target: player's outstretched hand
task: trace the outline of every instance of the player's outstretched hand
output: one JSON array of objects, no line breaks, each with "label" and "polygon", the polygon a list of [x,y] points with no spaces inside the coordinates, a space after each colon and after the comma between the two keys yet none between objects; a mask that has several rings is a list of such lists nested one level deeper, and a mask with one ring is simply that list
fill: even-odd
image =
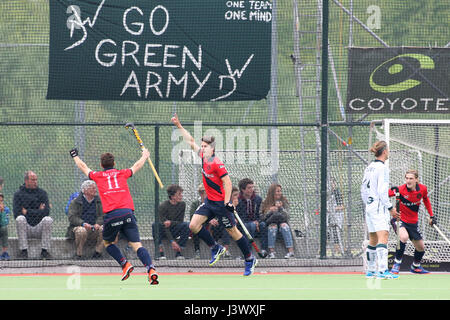
[{"label": "player's outstretched hand", "polygon": [[72,148],[74,149],[70,150],[70,154],[72,158],[74,158],[78,156],[78,149],[76,148]]},{"label": "player's outstretched hand", "polygon": [[179,128],[181,127],[181,124],[178,117],[176,113],[175,113],[173,117],[171,118],[171,122],[176,126]]}]

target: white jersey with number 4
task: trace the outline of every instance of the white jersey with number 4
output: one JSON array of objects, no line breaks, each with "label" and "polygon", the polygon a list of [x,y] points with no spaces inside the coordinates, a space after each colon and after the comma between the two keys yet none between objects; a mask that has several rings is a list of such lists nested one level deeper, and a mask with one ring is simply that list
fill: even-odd
[{"label": "white jersey with number 4", "polygon": [[369,232],[374,232],[382,230],[389,230],[389,214],[388,210],[392,207],[388,194],[389,186],[389,171],[386,165],[381,160],[375,160],[365,169],[363,181],[361,187],[361,196],[363,201],[366,206],[365,210],[366,212],[366,222],[368,226]]}]

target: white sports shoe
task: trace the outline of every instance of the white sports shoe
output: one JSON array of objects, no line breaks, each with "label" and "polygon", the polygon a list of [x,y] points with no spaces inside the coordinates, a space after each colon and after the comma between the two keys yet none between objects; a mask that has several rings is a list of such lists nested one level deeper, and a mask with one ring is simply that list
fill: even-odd
[{"label": "white sports shoe", "polygon": [[284,257],[285,259],[294,258],[294,253],[292,252],[288,252]]}]

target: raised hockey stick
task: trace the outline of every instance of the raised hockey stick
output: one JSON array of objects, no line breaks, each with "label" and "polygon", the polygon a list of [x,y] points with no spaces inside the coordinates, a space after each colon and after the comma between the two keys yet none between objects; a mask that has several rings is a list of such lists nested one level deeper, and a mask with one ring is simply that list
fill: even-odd
[{"label": "raised hockey stick", "polygon": [[[141,138],[134,124],[132,123],[127,123],[125,126],[126,129],[130,128],[131,129],[139,144],[141,149],[145,148],[145,147]],[[147,159],[150,166],[159,185],[161,189],[164,188],[164,187],[156,170],[150,158],[150,157]]]},{"label": "raised hockey stick", "polygon": [[257,253],[259,257],[264,258],[266,258],[268,254],[267,252],[262,253],[259,249],[256,243],[245,226],[241,219],[236,211],[237,210],[234,210],[234,214],[236,218],[243,230],[249,241]]}]

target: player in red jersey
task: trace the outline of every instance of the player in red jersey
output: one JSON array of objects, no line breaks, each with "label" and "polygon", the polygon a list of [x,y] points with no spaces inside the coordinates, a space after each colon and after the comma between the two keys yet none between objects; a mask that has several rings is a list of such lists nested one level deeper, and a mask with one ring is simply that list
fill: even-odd
[{"label": "player in red jersey", "polygon": [[[430,217],[429,222],[430,226],[435,223],[435,217],[432,211],[431,203],[428,197],[428,191],[426,186],[419,183],[417,170],[408,170],[405,175],[405,184],[398,187],[394,187],[389,190],[389,197],[396,196],[397,189],[399,193],[400,209],[400,226],[399,228],[400,248],[397,248],[393,266],[391,270],[392,273],[398,274],[408,238],[411,240],[415,248],[414,257],[414,261],[410,268],[411,272],[421,274],[430,273],[422,267],[420,263],[424,255],[425,251],[424,242],[418,226],[418,211],[422,201]],[[391,221],[394,227],[396,221]]]},{"label": "player in red jersey", "polygon": [[215,154],[215,141],[214,137],[203,136],[201,146],[199,146],[195,143],[194,139],[187,130],[183,128],[176,114],[170,119],[180,131],[186,141],[190,146],[200,157],[202,161],[202,170],[203,182],[207,196],[204,201],[194,213],[190,222],[190,230],[206,243],[211,249],[212,257],[208,265],[214,265],[226,251],[226,248],[218,244],[214,239],[208,230],[204,229],[204,223],[216,217],[220,224],[222,224],[241,250],[245,260],[245,267],[244,276],[248,276],[252,274],[257,263],[257,260],[250,250],[248,239],[240,232],[236,225],[234,214],[235,209],[231,201],[232,183],[224,164]]},{"label": "player in red jersey", "polygon": [[129,246],[135,251],[138,257],[147,269],[150,284],[158,284],[158,275],[156,272],[149,253],[147,249],[143,247],[140,241],[139,231],[134,214],[134,204],[126,180],[141,169],[149,156],[149,151],[144,148],[141,157],[131,168],[119,170],[114,168],[115,164],[114,157],[111,153],[105,153],[101,155],[101,165],[104,171],[93,171],[82,161],[78,155],[78,151],[75,147],[70,153],[78,168],[90,179],[96,182],[102,204],[104,216],[103,234],[103,241],[107,251],[121,266],[123,271],[122,280],[126,280],[135,268],[130,264],[116,245],[117,244],[119,231],[127,238]]}]

